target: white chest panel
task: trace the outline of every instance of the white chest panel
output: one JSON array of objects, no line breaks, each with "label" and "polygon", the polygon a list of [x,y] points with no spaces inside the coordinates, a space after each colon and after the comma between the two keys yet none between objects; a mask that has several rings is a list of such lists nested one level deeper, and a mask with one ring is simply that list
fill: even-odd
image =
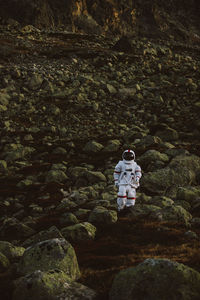
[{"label": "white chest panel", "polygon": [[127,163],[127,164],[123,162],[122,163],[122,170],[119,182],[121,184],[130,184],[134,182],[135,178],[135,174],[136,164],[135,162],[131,163]]}]

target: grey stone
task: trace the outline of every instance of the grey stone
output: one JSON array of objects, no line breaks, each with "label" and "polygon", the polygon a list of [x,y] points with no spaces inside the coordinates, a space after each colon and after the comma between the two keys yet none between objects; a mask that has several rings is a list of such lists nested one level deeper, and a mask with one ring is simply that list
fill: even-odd
[{"label": "grey stone", "polygon": [[167,259],[151,259],[149,258],[135,267],[131,267],[127,269],[120,271],[115,277],[110,291],[109,300],[125,300],[144,299],[153,300],[157,299],[168,300],[168,299],[197,300],[200,294],[200,273],[195,270],[184,265]]},{"label": "grey stone", "polygon": [[189,230],[190,231],[185,232],[185,236],[189,239],[194,240],[198,240],[199,239],[198,235],[194,232]]}]

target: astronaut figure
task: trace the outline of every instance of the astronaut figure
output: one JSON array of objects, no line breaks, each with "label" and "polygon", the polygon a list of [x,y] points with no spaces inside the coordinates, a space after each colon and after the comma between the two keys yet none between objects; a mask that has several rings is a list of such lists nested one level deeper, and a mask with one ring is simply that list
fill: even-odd
[{"label": "astronaut figure", "polygon": [[118,211],[122,210],[125,207],[130,207],[135,205],[136,195],[136,190],[139,186],[139,181],[142,175],[140,166],[135,162],[135,155],[134,151],[130,150],[125,150],[122,155],[123,160],[118,162],[118,163],[115,168],[114,172],[114,176],[115,186],[119,187],[117,201],[118,207]]}]

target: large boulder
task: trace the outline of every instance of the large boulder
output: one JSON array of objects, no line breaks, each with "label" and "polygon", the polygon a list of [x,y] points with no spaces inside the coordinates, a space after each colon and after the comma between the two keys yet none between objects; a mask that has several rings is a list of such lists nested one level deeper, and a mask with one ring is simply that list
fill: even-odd
[{"label": "large boulder", "polygon": [[23,275],[36,271],[36,270],[47,271],[54,269],[58,269],[64,271],[71,279],[76,279],[80,277],[80,273],[76,255],[74,249],[71,244],[64,239],[59,239],[55,239],[47,240],[36,244],[26,249],[19,263],[18,268],[19,273]]},{"label": "large boulder", "polygon": [[177,190],[177,194],[176,196],[177,200],[183,200],[187,201],[191,203],[193,202],[200,197],[200,189],[199,185],[198,187],[193,187],[189,186],[191,187],[181,187]]},{"label": "large boulder", "polygon": [[106,178],[104,174],[102,172],[98,171],[88,171],[84,173],[84,176],[87,178],[89,185],[92,184],[94,184],[100,182],[106,182]]},{"label": "large boulder", "polygon": [[152,149],[147,151],[140,157],[138,161],[142,166],[143,167],[147,167],[148,165],[157,163],[158,161],[161,162],[166,163],[170,160],[169,159],[168,155],[164,153],[160,153],[159,151],[155,150]]},{"label": "large boulder", "polygon": [[34,299],[40,300],[49,299],[47,300],[66,299],[81,299],[90,300],[94,299],[96,295],[95,291],[92,290],[81,284],[72,281],[67,274],[62,271],[58,270],[51,271],[47,272],[43,272],[39,270],[18,279],[14,282],[15,287],[12,300],[36,300]]},{"label": "large boulder", "polygon": [[106,146],[103,150],[103,152],[107,152],[107,153],[119,151],[118,150],[121,144],[120,140],[109,140],[107,145]]},{"label": "large boulder", "polygon": [[163,130],[159,130],[156,132],[156,136],[160,137],[163,141],[169,141],[169,142],[178,140],[179,136],[177,131],[173,129],[168,127],[169,128],[167,128]]},{"label": "large boulder", "polygon": [[103,145],[95,141],[91,141],[87,142],[83,149],[84,152],[89,153],[97,153],[101,151],[104,147]]},{"label": "large boulder", "polygon": [[62,234],[61,233],[57,228],[56,226],[53,226],[46,230],[41,231],[34,235],[30,238],[25,240],[22,244],[23,248],[24,246],[25,248],[42,241],[51,239],[56,238],[63,238]]},{"label": "large boulder", "polygon": [[172,187],[176,187],[176,188],[194,183],[196,178],[196,173],[200,165],[200,157],[193,155],[188,156],[182,155],[174,157],[167,167],[158,170],[154,172],[145,173],[141,181],[144,188],[150,192],[159,194],[163,194],[163,192],[167,192]]},{"label": "large boulder", "polygon": [[84,223],[81,223],[70,226],[63,228],[61,232],[65,238],[73,241],[74,242],[82,241],[91,240],[95,238],[96,228],[95,226],[87,222],[82,222]]},{"label": "large boulder", "polygon": [[150,204],[136,204],[134,207],[129,209],[130,211],[130,217],[134,217],[146,218],[153,219],[157,216],[161,214],[161,208],[159,206]]},{"label": "large boulder", "polygon": [[72,180],[76,181],[76,183],[80,181],[81,180],[83,180],[84,183],[89,186],[100,182],[106,182],[106,178],[104,174],[102,172],[98,171],[94,171],[90,170],[85,167],[72,167],[74,168],[69,168],[68,173],[69,171],[69,176]]},{"label": "large boulder", "polygon": [[115,277],[110,291],[109,300],[141,300],[145,299],[152,300],[156,300],[160,299],[165,300],[173,299],[190,300],[198,300],[200,293],[200,273],[182,264],[165,259],[147,259],[136,267],[132,267],[121,271]]},{"label": "large boulder", "polygon": [[13,239],[18,239],[20,240],[25,239],[29,237],[34,234],[35,234],[35,231],[31,228],[25,224],[16,219],[17,218],[11,217],[13,218],[8,218],[4,220],[3,224],[0,228],[0,236],[3,240],[10,241],[15,240]]},{"label": "large boulder", "polygon": [[170,205],[172,206],[168,206],[162,209],[161,213],[162,215],[162,219],[165,221],[169,221],[178,222],[182,223],[187,226],[190,222],[192,219],[192,215],[185,209],[181,206],[177,205]]},{"label": "large boulder", "polygon": [[92,211],[89,216],[88,221],[92,223],[93,224],[105,226],[104,225],[114,224],[113,223],[117,222],[117,212],[113,210],[109,210],[101,206],[96,206]]},{"label": "large boulder", "polygon": [[174,201],[170,198],[163,196],[154,196],[154,198],[153,196],[151,200],[148,201],[152,204],[155,205],[156,205],[162,208],[168,207],[173,205],[174,203]]}]

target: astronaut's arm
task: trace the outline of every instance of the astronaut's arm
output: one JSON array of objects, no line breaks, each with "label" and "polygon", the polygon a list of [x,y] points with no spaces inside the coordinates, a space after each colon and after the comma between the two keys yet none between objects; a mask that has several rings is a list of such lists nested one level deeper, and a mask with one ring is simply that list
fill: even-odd
[{"label": "astronaut's arm", "polygon": [[121,174],[121,167],[119,163],[118,163],[115,168],[114,171],[113,178],[114,176],[114,184],[117,186],[119,183],[119,178]]},{"label": "astronaut's arm", "polygon": [[141,168],[138,164],[135,170],[135,181],[139,183],[139,181],[142,176]]}]

